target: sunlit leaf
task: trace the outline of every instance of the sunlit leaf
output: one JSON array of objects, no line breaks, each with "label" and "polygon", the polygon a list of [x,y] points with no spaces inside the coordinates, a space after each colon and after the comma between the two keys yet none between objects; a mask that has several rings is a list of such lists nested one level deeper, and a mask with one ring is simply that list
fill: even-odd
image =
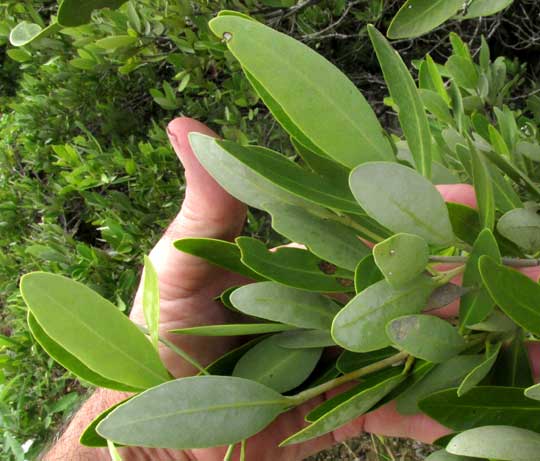
[{"label": "sunlit leaf", "polygon": [[144,258],[144,271],[143,294],[142,304],[145,319],[152,343],[157,351],[159,342],[159,330],[160,308],[160,303],[159,282],[156,270],[150,259],[146,255]]}]

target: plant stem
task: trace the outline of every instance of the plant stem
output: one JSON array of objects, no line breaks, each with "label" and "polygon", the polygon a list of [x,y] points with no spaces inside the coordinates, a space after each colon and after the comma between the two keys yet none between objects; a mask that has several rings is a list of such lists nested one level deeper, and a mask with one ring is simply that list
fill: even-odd
[{"label": "plant stem", "polygon": [[432,279],[437,283],[437,286],[442,286],[450,282],[453,278],[462,273],[465,271],[465,265],[461,265],[461,266],[455,268],[451,270],[444,272],[442,272],[437,276]]},{"label": "plant stem", "polygon": [[223,461],[231,461],[235,444],[230,444],[232,445],[229,445],[225,455]]},{"label": "plant stem", "polygon": [[[194,358],[192,357],[186,352],[169,341],[163,337],[159,335],[159,341],[170,349],[193,366],[199,370],[202,374],[206,375],[210,375],[206,369]],[[144,334],[149,335],[149,331],[146,327],[137,324],[138,327]]]},{"label": "plant stem", "polygon": [[[534,267],[540,265],[540,259],[523,259],[507,257],[503,257],[502,260],[503,264],[508,266],[515,267]],[[466,263],[470,257],[466,256],[438,256],[434,255],[429,257],[430,262],[453,263]]]},{"label": "plant stem", "polygon": [[377,243],[381,242],[385,239],[366,228],[352,219],[348,216],[343,215],[339,215],[336,220],[347,226],[352,228],[360,232],[364,235],[370,238],[373,242]]},{"label": "plant stem", "polygon": [[388,367],[404,360],[410,356],[405,352],[401,352],[392,356],[380,361],[359,369],[329,381],[313,388],[306,390],[288,398],[293,404],[295,406],[299,405],[319,395],[343,384],[384,369]]}]

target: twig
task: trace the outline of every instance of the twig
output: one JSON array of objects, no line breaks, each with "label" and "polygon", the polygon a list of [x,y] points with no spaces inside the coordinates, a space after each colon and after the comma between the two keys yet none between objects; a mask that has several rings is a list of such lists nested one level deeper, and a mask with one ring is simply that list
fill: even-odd
[{"label": "twig", "polygon": [[[517,258],[503,257],[502,260],[503,264],[508,266],[515,267],[533,267],[540,266],[540,259],[521,259]],[[470,257],[464,256],[430,256],[429,259],[431,262],[452,263],[466,263]]]}]

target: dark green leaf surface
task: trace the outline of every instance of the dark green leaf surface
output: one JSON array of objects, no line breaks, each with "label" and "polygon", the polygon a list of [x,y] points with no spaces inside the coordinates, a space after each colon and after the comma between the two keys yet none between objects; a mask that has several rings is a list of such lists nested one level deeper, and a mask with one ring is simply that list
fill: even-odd
[{"label": "dark green leaf surface", "polygon": [[452,387],[458,386],[467,374],[484,360],[484,355],[463,355],[454,357],[447,362],[437,365],[420,379],[402,393],[396,400],[397,408],[400,414],[407,415],[415,414],[419,412],[418,402],[427,396],[435,392]]},{"label": "dark green leaf surface", "polygon": [[133,392],[139,390],[138,388],[129,386],[124,384],[107,379],[95,372],[57,343],[50,338],[41,327],[29,310],[27,320],[30,331],[35,339],[52,358],[65,368],[70,371],[80,379],[96,386],[111,389],[122,391]]},{"label": "dark green leaf surface", "polygon": [[431,244],[443,246],[451,245],[455,239],[450,222],[447,209],[441,195],[431,183],[413,170],[402,165],[384,162],[371,162],[355,168],[351,174],[350,181],[350,187],[355,197],[364,210],[381,224],[396,233],[403,232],[418,235]]},{"label": "dark green leaf surface", "polygon": [[428,298],[435,287],[431,279],[421,276],[406,286],[399,289],[393,288],[384,280],[369,287],[354,297],[335,317],[332,327],[332,334],[336,343],[348,350],[356,352],[368,352],[383,348],[391,344],[385,330],[387,322],[404,315],[418,313],[425,307]]},{"label": "dark green leaf surface", "polygon": [[217,359],[205,368],[207,372],[212,375],[218,375],[227,376],[231,375],[237,362],[240,360],[243,355],[255,345],[266,338],[268,336],[259,336],[229,351]]},{"label": "dark green leaf surface", "polygon": [[414,356],[435,363],[440,363],[448,360],[459,353],[465,348],[466,344],[463,338],[452,325],[446,321],[434,316],[426,315],[409,315],[393,319],[386,327],[386,331],[389,338],[394,345]]},{"label": "dark green leaf surface", "polygon": [[358,387],[358,391],[326,413],[307,427],[288,438],[280,444],[281,446],[304,442],[332,431],[343,425],[366,412],[375,404],[399,384],[405,378],[400,369],[395,369],[377,377],[374,376],[372,381],[368,378],[365,382]]},{"label": "dark green leaf surface", "polygon": [[333,319],[339,310],[338,306],[328,298],[322,295],[284,286],[274,282],[261,282],[243,286],[234,291],[231,296],[231,301],[236,308],[242,312],[249,315],[302,328],[323,329],[329,329]]},{"label": "dark green leaf surface", "polygon": [[[369,24],[368,33],[375,51],[391,96],[398,109],[399,121],[416,166],[417,171],[427,178],[431,177],[432,158],[431,149],[431,134],[423,104],[414,81],[407,67],[399,55],[379,31]],[[418,25],[418,16],[416,22]]]},{"label": "dark green leaf surface", "polygon": [[203,448],[237,443],[260,431],[273,421],[288,405],[287,400],[275,391],[258,383],[241,378],[217,376],[200,376],[179,379],[160,385],[138,395],[116,409],[98,425],[97,432],[104,437],[116,443],[147,447],[155,447],[176,449]]},{"label": "dark green leaf surface", "polygon": [[451,440],[446,449],[453,454],[469,456],[476,458],[485,458],[496,459],[502,461],[531,461],[537,459],[540,451],[540,434],[531,431],[513,427],[499,425],[501,426],[488,426],[472,429],[457,435]]},{"label": "dark green leaf surface", "polygon": [[493,230],[495,222],[495,203],[493,187],[491,176],[490,176],[482,153],[473,148],[472,143],[470,145],[472,169],[474,187],[478,204],[481,226],[485,228]]},{"label": "dark green leaf surface", "polygon": [[360,261],[356,267],[355,272],[355,291],[359,293],[368,287],[379,281],[384,279],[384,275],[382,274],[380,270],[377,266],[374,259],[373,254],[369,254]]},{"label": "dark green leaf surface", "polygon": [[81,435],[79,441],[80,444],[85,446],[94,448],[103,447],[107,447],[107,440],[97,433],[96,429],[98,424],[116,408],[129,400],[130,399],[126,399],[112,406],[106,410],[102,412],[89,424]]},{"label": "dark green leaf surface", "polygon": [[429,248],[425,240],[415,235],[409,234],[401,233],[393,236],[374,246],[373,251],[373,256],[377,265],[390,285],[396,288],[401,287],[421,274],[425,269],[429,260]]},{"label": "dark green leaf surface", "polygon": [[177,250],[205,259],[212,264],[222,268],[245,276],[255,280],[265,280],[266,278],[255,272],[241,262],[241,252],[238,246],[230,242],[216,239],[206,238],[184,238],[173,243]]},{"label": "dark green leaf surface", "polygon": [[530,254],[533,254],[540,250],[540,215],[533,209],[527,209],[519,208],[510,211],[503,215],[499,220],[497,224],[497,229],[501,235],[516,244]]},{"label": "dark green leaf surface", "polygon": [[[353,167],[363,162],[373,160],[393,160],[392,151],[370,106],[351,81],[335,67],[314,51],[294,39],[254,21],[230,15],[217,17],[210,22],[210,28],[220,39],[227,33],[231,35],[227,42],[228,48],[255,80],[267,91],[304,135],[329,156],[346,166]],[[314,97],[305,98],[306,93]]]},{"label": "dark green leaf surface", "polygon": [[272,217],[272,227],[279,233],[295,242],[304,244],[315,254],[321,258],[345,269],[354,270],[358,262],[369,253],[369,249],[358,239],[357,233],[352,228],[328,218],[318,216],[311,210],[280,203],[272,203],[266,207]]},{"label": "dark green leaf surface", "polygon": [[92,12],[96,9],[108,8],[117,9],[128,0],[63,0],[60,5],[58,11],[58,22],[65,27],[76,27],[90,22]]},{"label": "dark green leaf surface", "polygon": [[210,325],[194,327],[180,329],[168,330],[171,333],[186,335],[211,336],[235,336],[261,334],[286,331],[295,329],[297,327],[276,323],[246,323],[244,324],[234,324]]},{"label": "dark green leaf surface", "polygon": [[496,261],[500,263],[501,257],[500,252],[496,241],[492,233],[489,229],[484,229],[478,236],[474,244],[473,249],[469,256],[463,277],[463,286],[473,290],[464,295],[460,304],[460,325],[462,330],[469,325],[478,323],[484,320],[493,310],[495,304],[488,292],[486,288],[482,286],[482,278],[479,271],[478,264],[479,258],[483,255],[488,255]]},{"label": "dark green leaf surface", "polygon": [[294,349],[285,349],[279,345],[279,335],[274,335],[263,340],[248,351],[238,362],[233,371],[233,376],[244,378],[255,381],[281,393],[286,392],[298,386],[304,382],[314,369],[322,353],[322,348]]},{"label": "dark green leaf surface", "polygon": [[535,334],[540,334],[540,311],[538,308],[538,301],[540,298],[540,285],[536,283],[523,274],[515,270],[499,264],[491,258],[487,256],[482,256],[479,261],[479,267],[481,275],[485,285],[491,296],[495,300],[497,304],[512,320],[525,329]]},{"label": "dark green leaf surface", "polygon": [[325,330],[298,330],[294,331],[285,332],[276,336],[276,342],[280,347],[288,349],[315,348],[321,348],[335,346],[335,343],[329,331]]},{"label": "dark green leaf surface", "polygon": [[540,403],[525,397],[523,388],[484,386],[474,388],[459,398],[455,389],[449,389],[435,393],[420,401],[419,406],[422,411],[445,426],[457,431],[461,431],[485,425],[502,425],[506,424],[536,431],[540,430]]},{"label": "dark green leaf surface", "polygon": [[259,274],[262,278],[275,281],[285,285],[310,291],[329,292],[343,292],[352,291],[352,282],[346,283],[342,279],[331,274],[336,269],[329,270],[329,274],[325,273],[325,268],[333,266],[326,263],[316,256],[305,249],[283,247],[269,252],[263,243],[250,237],[239,237],[235,240],[242,255],[241,260],[243,264]]},{"label": "dark green leaf surface", "polygon": [[388,37],[392,39],[405,38],[413,38],[425,34],[440,25],[453,16],[463,7],[463,2],[459,0],[407,0],[394,18],[388,30]]},{"label": "dark green leaf surface", "polygon": [[339,185],[335,183],[330,183],[324,178],[301,167],[280,154],[264,147],[252,146],[244,146],[228,141],[217,141],[218,145],[239,161],[274,184],[293,194],[297,195],[316,204],[330,208],[351,213],[362,213],[361,209],[356,202],[345,182]]},{"label": "dark green leaf surface", "polygon": [[343,373],[348,373],[359,369],[389,357],[397,353],[393,347],[389,347],[368,353],[359,353],[351,352],[346,350],[341,353],[337,360],[336,367]]},{"label": "dark green leaf surface", "polygon": [[517,331],[514,338],[509,344],[502,347],[495,365],[493,379],[495,384],[510,387],[528,387],[534,384],[533,375],[530,364],[529,355],[524,341],[522,331]]},{"label": "dark green leaf surface", "polygon": [[62,276],[38,272],[24,275],[21,281],[21,291],[28,308],[48,337],[61,346],[95,372],[109,380],[119,382],[134,388],[145,389],[162,383],[168,380],[169,376],[156,351],[142,332],[114,305],[86,286]]},{"label": "dark green leaf surface", "polygon": [[459,239],[471,245],[473,245],[481,229],[479,216],[476,210],[465,205],[448,202],[446,204],[454,233]]},{"label": "dark green leaf surface", "polygon": [[465,378],[460,385],[457,391],[458,396],[460,397],[469,391],[475,386],[479,384],[489,373],[494,365],[501,348],[501,342],[491,347],[487,352],[485,360],[471,371]]}]

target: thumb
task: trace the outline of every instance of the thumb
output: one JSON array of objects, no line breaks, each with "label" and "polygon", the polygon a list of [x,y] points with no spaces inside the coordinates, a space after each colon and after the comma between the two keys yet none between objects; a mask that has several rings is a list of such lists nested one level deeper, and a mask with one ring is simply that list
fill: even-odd
[{"label": "thumb", "polygon": [[178,233],[177,238],[191,236],[231,239],[235,237],[242,227],[247,207],[230,195],[211,177],[201,165],[194,154],[189,143],[188,136],[189,132],[197,132],[217,137],[215,133],[203,124],[193,119],[182,117],[174,120],[168,125],[167,132],[174,149],[184,167],[186,180],[186,189],[185,196],[181,211],[175,223],[175,228],[168,231]]},{"label": "thumb", "polygon": [[167,132],[174,149],[185,169],[186,185],[185,197],[180,212],[151,252],[149,256],[156,269],[160,282],[161,300],[174,300],[196,291],[208,284],[208,277],[216,276],[203,260],[176,250],[173,245],[174,241],[187,237],[202,237],[232,240],[240,233],[246,216],[246,207],[223,189],[201,166],[190,147],[187,135],[191,132],[198,132],[217,137],[215,133],[203,124],[195,120],[182,117],[174,120],[168,125]]}]

